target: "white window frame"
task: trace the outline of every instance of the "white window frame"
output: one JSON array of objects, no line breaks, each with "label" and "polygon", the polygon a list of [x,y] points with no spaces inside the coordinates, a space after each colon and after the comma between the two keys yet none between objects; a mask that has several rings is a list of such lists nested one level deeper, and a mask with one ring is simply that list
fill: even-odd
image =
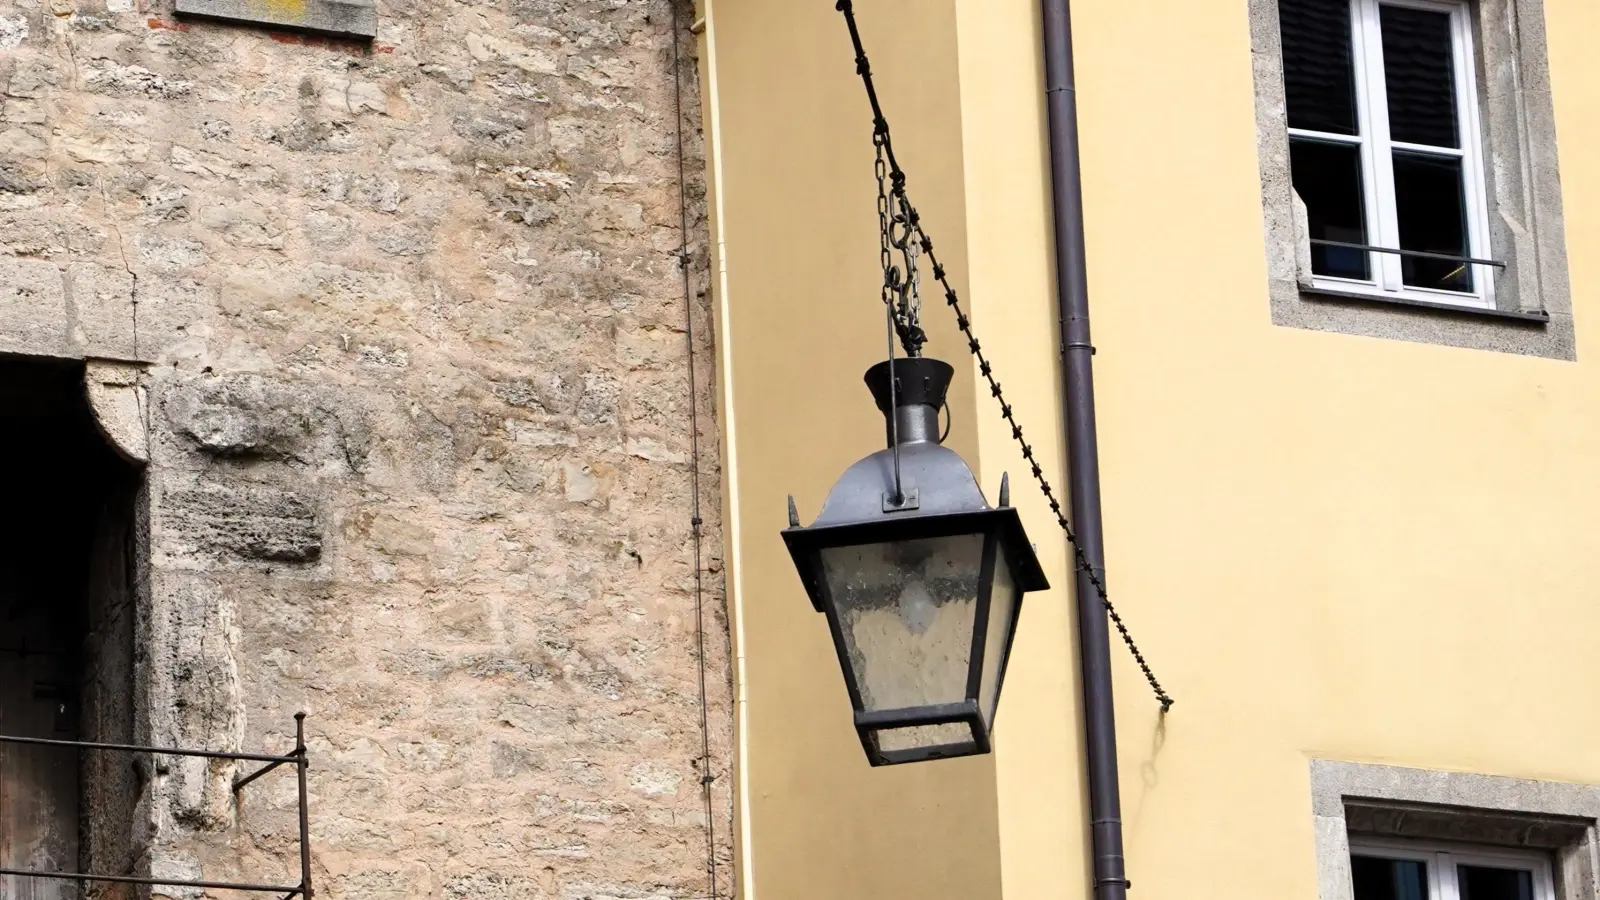
[{"label": "white window frame", "polygon": [[[1353,66],[1358,135],[1347,135],[1289,127],[1289,136],[1359,147],[1368,244],[1399,249],[1399,227],[1393,168],[1394,150],[1460,158],[1463,175],[1463,199],[1470,258],[1490,259],[1487,194],[1478,101],[1471,7],[1467,0],[1350,0]],[[1411,144],[1391,140],[1380,17],[1380,6],[1403,7],[1449,14],[1460,149]],[[1371,280],[1312,275],[1313,287],[1437,304],[1493,309],[1496,268],[1473,263],[1473,293],[1406,286],[1403,281],[1401,255],[1373,252],[1368,254]]]},{"label": "white window frame", "polygon": [[1534,900],[1555,900],[1555,889],[1551,862],[1546,854],[1508,849],[1431,842],[1351,838],[1350,855],[1418,861],[1427,864],[1429,900],[1461,900],[1456,867],[1463,864],[1530,870],[1534,875]]}]

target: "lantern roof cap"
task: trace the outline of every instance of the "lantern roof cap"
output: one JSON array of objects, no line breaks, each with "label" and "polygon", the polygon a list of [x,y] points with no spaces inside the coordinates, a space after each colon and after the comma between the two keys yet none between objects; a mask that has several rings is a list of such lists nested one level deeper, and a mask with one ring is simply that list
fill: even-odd
[{"label": "lantern roof cap", "polygon": [[958,453],[930,441],[901,444],[899,448],[900,484],[905,499],[897,506],[893,501],[896,491],[894,450],[888,449],[878,451],[854,463],[833,486],[813,527],[861,523],[877,520],[946,515],[990,509],[972,473]]},{"label": "lantern roof cap", "polygon": [[894,506],[895,488],[893,450],[878,451],[852,465],[834,485],[817,519],[809,526],[788,528],[782,533],[792,552],[808,547],[845,545],[1000,530],[1012,555],[1019,584],[1026,591],[1046,590],[1049,584],[1016,510],[1008,505],[991,508],[963,459],[955,452],[928,441],[900,445],[901,482],[905,494],[902,506]]}]

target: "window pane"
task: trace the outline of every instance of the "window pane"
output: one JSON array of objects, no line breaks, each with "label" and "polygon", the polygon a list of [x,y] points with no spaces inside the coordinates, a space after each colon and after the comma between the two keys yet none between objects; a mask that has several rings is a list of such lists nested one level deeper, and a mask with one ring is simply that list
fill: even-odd
[{"label": "window pane", "polygon": [[1450,15],[1446,13],[1383,5],[1380,13],[1391,138],[1396,141],[1454,148],[1460,148],[1457,120]]},{"label": "window pane", "polygon": [[1527,870],[1509,869],[1462,865],[1457,868],[1461,900],[1533,900],[1533,873]]},{"label": "window pane", "polygon": [[[1291,140],[1291,166],[1293,187],[1307,207],[1310,238],[1314,239],[1367,244],[1359,146],[1300,139]],[[1313,272],[1319,275],[1369,280],[1369,254],[1364,251],[1313,245],[1311,249]]]},{"label": "window pane", "polygon": [[1353,892],[1355,900],[1430,900],[1428,891],[1427,865],[1422,861],[1392,859],[1352,855]]},{"label": "window pane", "polygon": [[1288,121],[1289,127],[1352,135],[1357,134],[1353,79],[1351,15],[1349,0],[1279,0]]},{"label": "window pane", "polygon": [[[1461,159],[1397,151],[1394,155],[1394,177],[1401,249],[1461,256],[1468,256]],[[1408,286],[1471,292],[1474,282],[1473,266],[1452,261],[1402,257],[1403,281]]]}]

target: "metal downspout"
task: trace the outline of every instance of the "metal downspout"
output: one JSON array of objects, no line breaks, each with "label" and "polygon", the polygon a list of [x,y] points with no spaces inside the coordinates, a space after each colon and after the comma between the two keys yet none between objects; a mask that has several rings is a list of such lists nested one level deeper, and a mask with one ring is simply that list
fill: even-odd
[{"label": "metal downspout", "polygon": [[[1080,548],[1104,584],[1104,551],[1087,284],[1082,187],[1069,0],[1042,0],[1045,64],[1062,365],[1064,419],[1071,495],[1070,503]],[[1075,583],[1091,834],[1093,887],[1095,900],[1124,900],[1129,886],[1125,870],[1108,621],[1106,611],[1086,573],[1079,571]]]}]

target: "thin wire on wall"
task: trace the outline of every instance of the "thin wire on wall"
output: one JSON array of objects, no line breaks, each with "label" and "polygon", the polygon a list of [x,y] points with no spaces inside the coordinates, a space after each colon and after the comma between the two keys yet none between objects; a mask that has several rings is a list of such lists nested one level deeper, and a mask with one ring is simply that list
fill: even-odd
[{"label": "thin wire on wall", "polygon": [[680,219],[680,244],[677,259],[681,275],[684,304],[690,415],[692,532],[697,654],[701,736],[700,777],[706,820],[706,864],[710,899],[716,900],[718,894],[713,786],[715,778],[711,770],[704,605],[703,540],[700,435],[694,318],[694,296],[690,271],[690,229],[684,124],[682,42],[684,35],[680,20],[680,6],[683,0],[669,0],[671,7],[671,27]]}]

